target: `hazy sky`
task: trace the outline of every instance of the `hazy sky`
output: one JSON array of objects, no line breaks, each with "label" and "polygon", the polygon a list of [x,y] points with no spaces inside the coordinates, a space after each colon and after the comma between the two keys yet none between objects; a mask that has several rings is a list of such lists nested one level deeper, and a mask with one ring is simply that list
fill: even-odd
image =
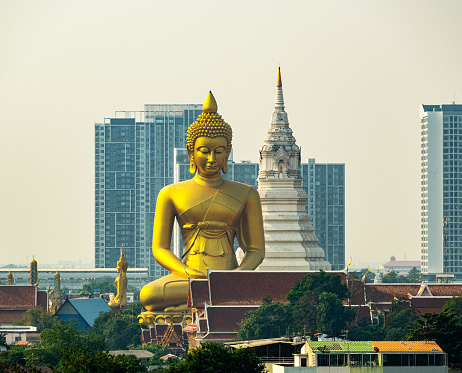
[{"label": "hazy sky", "polygon": [[281,66],[286,110],[304,161],[313,157],[319,162],[341,162],[346,164],[346,256],[358,261],[386,261],[391,254],[400,259],[420,259],[420,105],[456,102],[462,102],[462,1],[411,1],[396,0],[376,1],[228,1],[23,1],[0,0],[0,220],[1,264],[28,262],[34,253],[39,263],[55,263],[61,260],[78,260],[92,264],[94,257],[94,123],[114,116],[115,110],[143,110],[144,104],[171,103],[202,103],[209,89],[213,91],[224,119],[234,127],[234,160],[258,161],[258,151],[269,127],[274,101],[277,67]]}]

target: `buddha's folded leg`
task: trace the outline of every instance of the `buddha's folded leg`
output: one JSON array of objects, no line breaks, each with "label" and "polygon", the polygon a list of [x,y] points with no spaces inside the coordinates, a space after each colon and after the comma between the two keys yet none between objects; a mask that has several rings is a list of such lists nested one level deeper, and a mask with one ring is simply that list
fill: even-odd
[{"label": "buddha's folded leg", "polygon": [[163,311],[166,307],[179,306],[187,303],[188,293],[188,280],[174,274],[169,274],[146,285],[141,289],[140,296],[140,300],[144,307],[149,311]]}]

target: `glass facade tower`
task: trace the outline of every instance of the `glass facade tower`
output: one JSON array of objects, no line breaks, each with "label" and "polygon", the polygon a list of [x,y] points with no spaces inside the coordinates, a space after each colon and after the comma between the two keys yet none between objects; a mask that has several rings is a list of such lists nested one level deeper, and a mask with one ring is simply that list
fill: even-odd
[{"label": "glass facade tower", "polygon": [[462,280],[462,105],[456,104],[441,105],[422,105],[421,116],[421,270],[423,279],[433,281],[439,278],[451,277],[457,280]]},{"label": "glass facade tower", "polygon": [[315,229],[315,234],[319,240],[318,244],[324,251],[325,255],[324,259],[330,263],[332,270],[343,270],[345,267],[345,164],[321,163],[316,163],[314,159],[308,159],[308,163],[301,163],[302,179],[302,186],[308,195],[307,212],[310,215],[312,224]]},{"label": "glass facade tower", "polygon": [[139,268],[149,268],[149,277],[158,278],[168,273],[166,270],[156,263],[152,255],[151,245],[155,206],[158,193],[163,186],[173,183],[174,166],[174,148],[184,147],[187,129],[202,111],[202,105],[190,104],[192,105],[145,105],[145,110],[141,112],[116,112],[115,118],[105,119],[104,123],[95,124],[95,268],[114,267],[120,256],[120,250],[123,244],[126,257],[132,267]]}]

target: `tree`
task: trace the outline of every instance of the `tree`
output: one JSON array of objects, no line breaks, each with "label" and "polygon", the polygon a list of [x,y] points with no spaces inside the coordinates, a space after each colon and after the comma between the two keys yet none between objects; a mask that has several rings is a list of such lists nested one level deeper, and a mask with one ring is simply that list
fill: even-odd
[{"label": "tree", "polygon": [[450,363],[454,363],[459,362],[462,350],[462,327],[458,322],[454,309],[446,308],[441,313],[427,313],[422,315],[409,330],[409,332],[406,337],[407,340],[433,340],[448,354]]},{"label": "tree", "polygon": [[117,319],[110,323],[104,335],[106,343],[108,350],[127,350],[129,347],[129,345],[140,345],[141,341],[141,329],[139,324],[133,324],[127,323],[127,321],[123,319]]},{"label": "tree", "polygon": [[19,365],[23,366],[27,364],[26,363],[24,352],[24,346],[13,346],[12,348],[7,351],[1,352],[0,355],[0,363],[3,363],[7,365]]},{"label": "tree", "polygon": [[387,274],[383,275],[383,277],[382,279],[383,283],[398,283],[399,274],[392,269]]},{"label": "tree", "polygon": [[[328,324],[324,323],[318,327],[318,321],[322,321],[322,316],[318,314],[318,306],[320,302],[321,293],[334,294],[340,301],[348,297],[348,289],[346,285],[342,284],[340,276],[333,274],[328,274],[320,269],[319,273],[307,275],[289,291],[286,298],[289,300],[289,306],[292,312],[292,319],[294,320],[295,328],[299,331],[306,331],[314,333]],[[349,310],[344,310],[344,312],[339,312],[335,314],[337,320],[328,327],[337,326],[341,324],[345,325],[345,322],[351,318],[351,314]],[[333,310],[334,304],[338,303],[333,297],[325,295],[321,302],[325,304],[319,308],[320,313],[323,308]]]},{"label": "tree", "polygon": [[354,317],[354,312],[350,309],[344,307],[342,302],[336,294],[324,292],[318,297],[318,303],[316,307],[316,327],[318,332],[331,333],[339,332],[345,328],[347,322],[350,322]]},{"label": "tree", "polygon": [[146,370],[143,365],[140,364],[140,360],[129,356],[121,355],[113,356],[106,352],[100,352],[93,354],[88,354],[81,350],[70,353],[64,356],[61,366],[55,371],[59,373],[132,373],[145,372]]},{"label": "tree", "polygon": [[386,331],[383,325],[373,324],[367,323],[369,324],[364,324],[360,326],[356,326],[349,329],[348,334],[348,339],[352,341],[381,341],[386,340]]},{"label": "tree", "polygon": [[13,325],[19,325],[36,326],[39,333],[40,332],[51,327],[58,322],[58,318],[46,312],[43,308],[38,306],[27,310],[24,317],[18,320],[14,321]]},{"label": "tree", "polygon": [[91,281],[89,284],[85,284],[82,289],[83,291],[88,293],[93,294],[93,293],[95,289],[99,289],[101,293],[117,293],[117,290],[114,284],[114,280],[110,277],[106,276],[98,280]]},{"label": "tree", "polygon": [[455,315],[458,320],[459,324],[462,324],[462,297],[452,297],[451,299],[445,302],[444,309],[453,309]]},{"label": "tree", "polygon": [[392,305],[391,310],[386,316],[386,325],[387,331],[386,340],[403,340],[408,332],[408,328],[413,325],[418,318],[417,314],[415,310],[411,305],[409,300],[404,298],[393,301]]},{"label": "tree", "polygon": [[214,342],[210,343],[206,342],[200,346],[189,351],[184,360],[179,361],[172,364],[164,371],[170,373],[260,373],[264,372],[265,368],[264,364],[258,359],[253,350],[249,348],[245,349],[232,350],[229,346],[225,346]]},{"label": "tree", "polygon": [[32,367],[26,367],[22,366],[17,363],[6,363],[2,361],[0,361],[0,371],[2,372],[17,373],[40,373],[43,371]]},{"label": "tree", "polygon": [[270,297],[263,298],[263,303],[257,310],[248,312],[247,315],[248,317],[240,323],[240,330],[238,331],[237,340],[248,340],[280,337],[284,334],[286,330],[291,324],[291,313],[289,307],[279,302],[273,303]]},{"label": "tree", "polygon": [[128,346],[132,345],[136,346],[141,344],[140,335],[141,337],[141,327],[137,320],[136,316],[140,313],[142,308],[141,303],[138,303],[133,305],[125,310],[116,312],[111,311],[100,314],[95,320],[91,331],[93,334],[102,336],[106,342],[107,348],[111,350],[118,349],[128,349]]},{"label": "tree", "polygon": [[57,366],[63,357],[67,355],[72,351],[81,351],[88,354],[94,354],[102,351],[106,348],[104,340],[101,336],[86,333],[73,324],[58,322],[52,328],[44,330],[41,334],[41,340],[38,345],[24,350],[27,359],[31,360],[34,359],[34,365],[48,365]]},{"label": "tree", "polygon": [[346,285],[342,284],[340,276],[333,274],[328,274],[321,269],[318,273],[312,274],[308,274],[290,290],[286,297],[286,298],[291,304],[295,303],[308,292],[316,292],[318,295],[324,292],[336,294],[341,299],[345,299],[348,294],[348,289]]},{"label": "tree", "polygon": [[419,283],[421,280],[421,272],[415,267],[413,267],[409,272],[407,276],[407,282],[412,283]]}]

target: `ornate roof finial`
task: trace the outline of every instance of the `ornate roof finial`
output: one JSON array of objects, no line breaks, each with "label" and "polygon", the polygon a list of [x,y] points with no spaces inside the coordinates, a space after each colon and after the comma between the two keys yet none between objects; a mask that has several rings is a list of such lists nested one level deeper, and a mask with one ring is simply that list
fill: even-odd
[{"label": "ornate roof finial", "polygon": [[217,103],[211,91],[210,90],[203,104],[203,112],[208,113],[216,113],[218,109]]},{"label": "ornate roof finial", "polygon": [[123,245],[122,243],[121,254],[121,258],[125,258],[124,253]]},{"label": "ornate roof finial", "polygon": [[277,83],[277,87],[282,87],[282,81],[280,67],[278,67],[278,72]]}]

